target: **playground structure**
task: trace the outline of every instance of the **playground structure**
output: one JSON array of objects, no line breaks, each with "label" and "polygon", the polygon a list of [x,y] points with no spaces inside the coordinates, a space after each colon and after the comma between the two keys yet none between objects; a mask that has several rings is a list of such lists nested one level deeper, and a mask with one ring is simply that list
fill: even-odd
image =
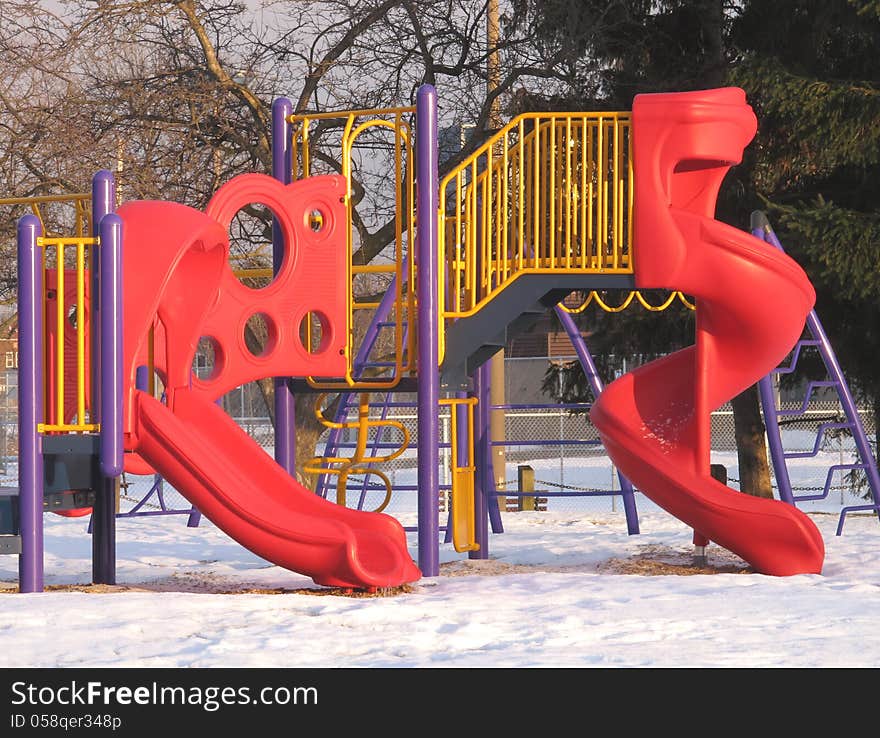
[{"label": "playground structure", "polygon": [[[709,475],[709,412],[776,369],[798,341],[805,322],[816,333],[812,288],[800,268],[780,251],[768,226],[755,227],[762,240],[713,221],[715,197],[725,174],[754,135],[755,118],[738,89],[637,97],[632,113],[525,114],[512,121],[438,182],[436,94],[423,86],[414,109],[344,112],[342,176],[313,175],[309,153],[309,129],[321,116],[293,116],[286,99],[273,105],[273,178],[255,174],[238,177],[220,189],[204,213],[172,203],[125,203],[115,214],[112,178],[104,171],[94,181],[90,237],[42,238],[38,218],[27,215],[19,222],[20,466],[15,540],[20,544],[20,589],[42,590],[42,517],[46,496],[86,490],[93,513],[93,580],[114,582],[116,480],[124,468],[160,473],[204,515],[256,554],[328,585],[365,588],[393,586],[438,573],[441,533],[470,556],[488,556],[488,528],[500,529],[497,495],[489,469],[487,359],[551,307],[569,332],[596,397],[590,416],[618,469],[629,532],[639,532],[632,484],[699,534],[735,552],[765,574],[821,572],[824,544],[810,521],[781,490],[782,502],[735,494]],[[697,298],[697,344],[603,386],[584,342],[560,302],[571,290],[669,289]],[[404,530],[395,519],[324,500],[331,488],[344,504],[349,476],[376,474],[378,439],[368,456],[368,429],[392,426],[386,418],[370,419],[368,394],[413,393],[418,414],[418,569],[407,554]],[[355,123],[364,114],[393,133],[397,162],[394,254],[388,265],[354,264],[349,146],[368,125]],[[236,210],[255,201],[270,207],[276,219],[272,284],[248,290],[230,273],[227,228]],[[316,495],[294,481],[294,392],[340,393],[325,453],[308,464],[320,476]],[[275,462],[213,403],[225,391],[259,377],[275,377]],[[816,340],[843,400],[874,500],[860,509],[879,511],[876,466],[827,338]],[[438,507],[440,454],[437,414],[442,405],[452,413],[450,514],[444,531]],[[378,303],[358,302],[353,284],[359,275],[385,273],[391,285]],[[349,410],[358,407],[356,452],[348,458],[336,453]],[[215,364],[206,378],[193,377],[193,354],[203,338],[212,342]],[[242,327],[257,314],[267,327],[267,343],[256,353],[245,344]],[[747,297],[753,292],[777,296],[779,307],[772,325]],[[391,333],[391,359],[372,356],[383,331]],[[786,458],[767,424],[778,481]],[[358,343],[352,339],[359,312],[372,314]],[[71,298],[57,301],[51,322],[44,305],[51,290]],[[73,271],[67,268],[67,247],[75,250]]]}]

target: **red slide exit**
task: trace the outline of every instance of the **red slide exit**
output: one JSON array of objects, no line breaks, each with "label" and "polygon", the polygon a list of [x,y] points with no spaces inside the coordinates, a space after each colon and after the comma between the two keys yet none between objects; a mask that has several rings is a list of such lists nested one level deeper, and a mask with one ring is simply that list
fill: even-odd
[{"label": "red slide exit", "polygon": [[696,344],[641,367],[606,386],[590,414],[613,461],[646,496],[703,535],[740,556],[760,572],[777,576],[821,572],[824,556],[823,537],[806,514],[782,502],[741,494],[714,480],[710,474],[710,413],[775,368],[798,340],[816,295],[803,270],[788,256],[744,232],[714,220],[715,204],[721,181],[756,133],[756,119],[740,88],[726,88],[699,92],[638,95],[633,106],[635,196],[634,229],[636,286],[679,290],[697,298]]},{"label": "red slide exit", "polygon": [[397,520],[387,515],[357,511],[327,501],[299,484],[217,405],[189,392],[177,392],[174,412],[144,392],[135,393],[137,452],[220,529],[254,553],[276,564],[312,577],[317,584],[359,588],[390,587],[419,579],[420,573],[407,552],[405,532]]}]

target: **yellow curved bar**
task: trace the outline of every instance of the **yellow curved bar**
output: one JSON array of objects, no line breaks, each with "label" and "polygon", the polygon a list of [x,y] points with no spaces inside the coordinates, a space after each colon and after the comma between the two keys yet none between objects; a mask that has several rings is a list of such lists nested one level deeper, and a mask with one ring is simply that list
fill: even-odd
[{"label": "yellow curved bar", "polygon": [[596,291],[591,291],[581,304],[575,307],[569,307],[563,304],[559,304],[563,310],[571,314],[578,314],[582,312],[594,301],[598,307],[607,312],[616,313],[625,310],[635,298],[644,309],[654,312],[660,312],[668,309],[677,298],[685,307],[691,310],[695,310],[696,306],[688,300],[684,294],[679,291],[671,292],[665,300],[658,305],[651,305],[639,291],[631,291],[620,305],[615,307],[606,303]]},{"label": "yellow curved bar", "polygon": [[[364,462],[385,463],[392,461],[404,453],[409,446],[410,436],[405,426],[397,420],[369,420],[369,393],[362,392],[359,401],[357,421],[333,421],[326,418],[321,408],[329,393],[321,393],[316,400],[314,413],[319,422],[327,428],[344,429],[357,429],[357,439],[354,454],[350,457],[315,456],[304,464],[304,472],[315,474],[330,474],[338,476],[337,487],[337,503],[345,506],[347,497],[347,477],[353,474],[375,474],[381,478],[386,486],[386,496],[377,511],[384,509],[390,501],[392,491],[390,482],[385,474],[370,466],[363,466]],[[370,456],[366,456],[369,428],[392,427],[400,431],[403,437],[400,446],[389,454]],[[333,468],[331,464],[340,464],[340,468]]]},{"label": "yellow curved bar", "polygon": [[[414,113],[415,107],[410,107],[359,110],[293,115],[289,117],[290,123],[300,123],[300,137],[305,142],[310,120],[345,119],[341,139],[341,172],[347,183],[347,217],[346,232],[348,259],[348,272],[346,277],[349,331],[346,353],[348,359],[345,374],[340,380],[323,380],[313,377],[306,377],[307,382],[313,389],[342,390],[392,389],[398,385],[402,375],[416,371],[415,329],[409,330],[405,341],[404,321],[414,326],[415,312],[415,290],[414,267],[411,251],[414,240],[414,173],[412,164],[413,152],[411,128],[402,115]],[[395,224],[395,252],[393,264],[388,267],[353,264],[352,173],[352,154],[358,138],[366,131],[373,128],[384,128],[392,131],[394,138]],[[352,375],[353,348],[351,328],[354,324],[354,310],[376,309],[378,302],[358,303],[353,293],[353,278],[357,273],[392,272],[396,278],[394,342],[394,368],[391,378],[357,379]],[[306,161],[309,157],[309,149],[302,145],[303,175],[307,172]],[[366,116],[375,117],[357,124],[357,118]],[[404,241],[409,245],[408,253],[404,254]],[[376,116],[394,116],[389,119]]]}]

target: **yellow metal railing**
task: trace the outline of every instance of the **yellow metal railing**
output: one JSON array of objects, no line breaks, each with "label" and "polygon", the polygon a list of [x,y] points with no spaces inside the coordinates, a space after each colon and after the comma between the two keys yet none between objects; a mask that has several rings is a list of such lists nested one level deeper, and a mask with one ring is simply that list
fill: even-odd
[{"label": "yellow metal railing", "polygon": [[[477,398],[440,398],[440,405],[447,405],[451,407],[450,424],[450,442],[452,537],[454,549],[458,552],[477,550],[481,547],[476,541],[475,492],[474,408],[477,403]],[[467,412],[467,454],[465,459],[459,458],[459,432],[457,420],[457,412]]]},{"label": "yellow metal railing", "polygon": [[73,235],[77,237],[85,236],[91,233],[91,195],[87,193],[72,193],[74,194],[21,197],[0,198],[0,206],[23,206],[28,208],[40,221],[44,237],[60,236],[47,226],[47,207],[56,204],[68,205],[73,208]]},{"label": "yellow metal railing", "polygon": [[[323,393],[317,397],[315,407],[315,416],[322,425],[331,429],[356,429],[357,435],[354,452],[351,457],[333,456],[315,456],[303,465],[304,472],[311,474],[325,474],[337,476],[336,499],[337,503],[343,506],[347,504],[347,480],[350,475],[376,475],[382,480],[386,491],[384,499],[374,511],[381,512],[391,501],[392,485],[387,475],[372,466],[373,464],[390,462],[404,453],[409,446],[409,434],[404,424],[398,421],[385,419],[370,419],[369,393],[364,392],[360,394],[357,421],[339,421],[328,420],[323,414],[322,407],[327,395]],[[400,446],[389,454],[368,456],[367,451],[369,431],[374,428],[396,428],[402,435]]]},{"label": "yellow metal railing", "polygon": [[[50,346],[44,323],[44,366],[48,369],[49,350],[54,352],[53,396],[49,396],[48,388],[44,400],[45,422],[38,424],[38,432],[96,432],[100,430],[99,424],[86,422],[86,367],[89,348],[86,344],[86,312],[85,285],[87,272],[86,263],[91,256],[87,251],[99,246],[99,239],[92,237],[77,236],[73,237],[42,237],[37,239],[37,245],[43,248],[44,273],[50,269],[54,270],[56,297],[54,346]],[[75,332],[76,354],[75,396],[76,400],[76,422],[67,424],[65,402],[66,335],[68,322],[72,324]],[[76,286],[76,300],[73,313],[68,314],[65,286],[67,255],[72,249]],[[47,305],[47,294],[44,280],[43,304]]]},{"label": "yellow metal railing", "polygon": [[632,274],[632,207],[633,191],[631,113],[529,113],[518,116],[475,151],[443,179],[440,186],[440,263],[446,266],[441,287],[441,321],[473,315],[520,274],[528,273],[583,273]]},{"label": "yellow metal railing", "polygon": [[[288,120],[294,127],[292,141],[293,180],[315,174],[315,154],[313,150],[313,133],[319,122],[332,121],[341,129],[339,146],[341,151],[340,172],[346,179],[348,273],[345,277],[348,291],[349,319],[348,364],[343,382],[331,382],[307,378],[311,386],[324,389],[386,389],[396,386],[402,376],[415,372],[415,331],[406,328],[415,324],[415,281],[412,255],[415,236],[415,181],[412,132],[408,118],[414,114],[415,107],[402,107],[295,115]],[[353,187],[353,157],[362,135],[377,129],[391,130],[393,137],[394,237],[387,263],[355,263],[355,233]],[[357,311],[376,311],[379,301],[358,301],[353,284],[358,275],[386,274],[395,276],[396,293],[393,313],[394,333],[392,372],[387,376],[355,378],[352,374],[354,356],[357,350],[353,345]],[[312,338],[310,330],[306,338],[307,349]]]}]

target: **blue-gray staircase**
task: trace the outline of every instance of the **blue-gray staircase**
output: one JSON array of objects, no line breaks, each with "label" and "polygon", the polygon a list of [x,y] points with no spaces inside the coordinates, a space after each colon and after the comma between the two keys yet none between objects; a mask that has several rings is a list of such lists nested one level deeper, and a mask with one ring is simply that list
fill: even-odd
[{"label": "blue-gray staircase", "polygon": [[450,392],[468,388],[468,379],[475,370],[508,344],[512,339],[535,324],[546,312],[572,291],[579,290],[633,288],[633,276],[628,274],[540,274],[522,273],[514,279],[475,313],[447,323],[444,359],[441,366],[441,385]]}]

